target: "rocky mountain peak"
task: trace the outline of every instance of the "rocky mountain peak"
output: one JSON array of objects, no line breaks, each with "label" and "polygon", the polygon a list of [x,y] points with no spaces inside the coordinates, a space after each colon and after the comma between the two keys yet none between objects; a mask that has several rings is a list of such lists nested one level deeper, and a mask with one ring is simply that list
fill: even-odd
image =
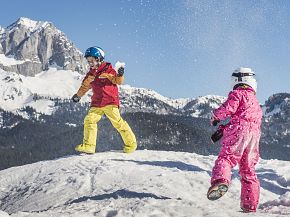
[{"label": "rocky mountain peak", "polygon": [[271,116],[278,113],[281,115],[286,114],[284,113],[290,114],[290,94],[288,93],[278,93],[269,97],[269,98],[265,103],[265,115],[267,116]]},{"label": "rocky mountain peak", "polygon": [[35,21],[25,17],[20,17],[17,21],[7,27],[7,29],[11,31],[12,30],[21,29],[25,28],[32,32],[36,30],[41,28],[45,28],[47,26],[52,25],[51,23],[44,21]]},{"label": "rocky mountain peak", "polygon": [[16,64],[10,65],[0,61],[0,67],[6,71],[11,71],[19,73],[19,74],[33,76],[44,70],[46,70],[50,67],[55,67],[66,70],[71,70],[80,72],[84,72],[86,69],[86,65],[85,60],[82,54],[66,36],[63,32],[57,29],[51,22],[43,21],[35,21],[21,16],[17,21],[5,28],[0,29],[0,55],[1,53],[8,57],[13,58],[16,60],[22,60],[21,64]]}]

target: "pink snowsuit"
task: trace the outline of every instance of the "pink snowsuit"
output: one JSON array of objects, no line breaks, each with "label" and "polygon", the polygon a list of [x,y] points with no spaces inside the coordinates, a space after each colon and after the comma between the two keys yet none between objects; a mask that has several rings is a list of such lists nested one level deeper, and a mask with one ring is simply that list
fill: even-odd
[{"label": "pink snowsuit", "polygon": [[255,172],[255,165],[257,164],[259,157],[259,142],[261,134],[260,125],[261,127],[262,111],[253,89],[249,87],[248,88],[238,87],[238,88],[230,92],[226,101],[217,109],[213,111],[213,115],[220,120],[224,120],[230,116],[230,122],[225,127],[223,133],[221,150],[213,168],[211,181],[212,185],[221,182],[225,182],[230,183],[231,177],[231,169],[239,163],[239,172],[241,179],[241,208],[256,210],[259,202],[260,184]]}]

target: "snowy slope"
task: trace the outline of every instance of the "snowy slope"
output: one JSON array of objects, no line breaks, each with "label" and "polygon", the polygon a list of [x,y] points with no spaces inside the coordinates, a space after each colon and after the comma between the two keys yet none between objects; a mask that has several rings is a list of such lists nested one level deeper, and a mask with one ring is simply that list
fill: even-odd
[{"label": "snowy slope", "polygon": [[[7,111],[12,111],[17,112],[17,110],[26,106],[30,106],[36,109],[37,112],[39,112],[50,115],[52,111],[48,109],[44,109],[48,104],[51,108],[54,105],[53,98],[69,98],[75,93],[79,86],[83,75],[81,75],[77,72],[72,71],[58,70],[55,68],[51,68],[47,71],[44,71],[32,77],[30,76],[25,76],[18,74],[14,72],[7,72],[1,69],[0,70],[0,108],[1,108]],[[84,100],[88,100],[85,97]]]},{"label": "snowy slope", "polygon": [[[3,54],[0,54],[0,64],[3,64],[4,66],[8,66],[21,64],[25,62],[24,60],[16,60],[16,59],[12,57],[8,57]],[[25,61],[29,61],[31,60],[27,60]]]},{"label": "snowy slope", "polygon": [[0,69],[0,103],[0,107],[5,110],[10,111],[21,107],[27,103],[28,102],[32,100],[32,93],[28,88],[23,85],[22,77],[15,73],[8,73]]},{"label": "snowy slope", "polygon": [[245,214],[240,212],[239,201],[240,187],[237,169],[233,173],[233,180],[229,191],[224,197],[217,201],[207,201],[206,192],[209,186],[210,173],[215,157],[211,156],[201,156],[193,153],[145,151],[136,152],[130,155],[114,152],[98,153],[94,155],[74,156],[22,166],[0,171],[0,211],[0,217],[7,216],[9,212],[13,217],[45,217],[52,216],[56,217],[81,216],[118,216],[122,217],[131,216],[145,217],[152,216],[189,216],[218,216],[223,217],[250,216],[269,217],[290,215],[290,173],[289,162],[274,160],[260,160],[257,170],[262,185],[260,208],[256,214]]}]

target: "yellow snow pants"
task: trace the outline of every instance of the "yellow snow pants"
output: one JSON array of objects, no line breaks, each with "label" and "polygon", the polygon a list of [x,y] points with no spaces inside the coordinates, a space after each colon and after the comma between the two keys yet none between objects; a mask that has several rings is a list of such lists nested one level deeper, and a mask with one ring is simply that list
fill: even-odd
[{"label": "yellow snow pants", "polygon": [[95,153],[96,146],[97,132],[97,124],[105,113],[106,117],[107,116],[114,127],[120,134],[123,140],[124,144],[123,152],[130,153],[135,151],[137,147],[136,137],[135,136],[127,122],[123,120],[120,115],[119,108],[115,105],[109,105],[104,107],[91,107],[87,115],[84,120],[84,130],[83,143],[75,147],[76,151],[88,153]]}]

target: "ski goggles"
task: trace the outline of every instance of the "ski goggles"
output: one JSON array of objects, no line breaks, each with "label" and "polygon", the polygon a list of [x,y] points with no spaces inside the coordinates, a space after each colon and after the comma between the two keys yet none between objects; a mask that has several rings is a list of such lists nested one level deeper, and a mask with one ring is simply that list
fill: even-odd
[{"label": "ski goggles", "polygon": [[232,73],[232,76],[235,77],[242,78],[240,77],[251,76],[255,76],[255,74],[253,73],[242,73],[238,72],[240,73]]}]

